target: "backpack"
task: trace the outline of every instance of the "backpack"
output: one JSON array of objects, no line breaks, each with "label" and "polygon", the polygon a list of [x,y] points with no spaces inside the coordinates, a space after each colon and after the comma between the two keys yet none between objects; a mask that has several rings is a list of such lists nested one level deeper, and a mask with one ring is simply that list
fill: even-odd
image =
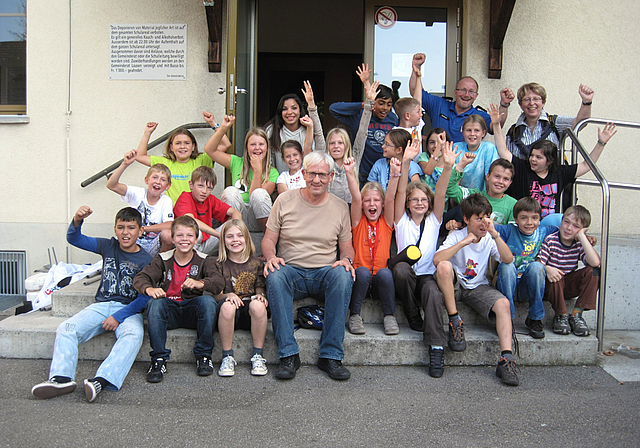
[{"label": "backpack", "polygon": [[544,140],[553,132],[559,140],[561,135],[556,126],[556,122],[558,115],[554,115],[548,114],[548,125],[545,129],[543,125],[543,130],[540,138],[528,145],[525,145],[522,141],[522,137],[524,133],[525,127],[523,126],[516,127],[514,123],[509,129],[506,134],[515,145],[519,148],[521,153],[527,157],[530,154],[532,146],[539,141]]}]

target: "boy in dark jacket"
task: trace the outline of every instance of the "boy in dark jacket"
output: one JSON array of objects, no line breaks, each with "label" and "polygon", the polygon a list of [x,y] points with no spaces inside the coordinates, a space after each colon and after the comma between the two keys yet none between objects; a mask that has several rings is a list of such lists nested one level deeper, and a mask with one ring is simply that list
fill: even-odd
[{"label": "boy in dark jacket", "polygon": [[174,220],[171,230],[175,249],[157,255],[135,278],[133,284],[138,292],[149,297],[147,308],[148,329],[151,348],[151,364],[147,374],[147,381],[154,383],[162,381],[171,351],[166,348],[167,330],[178,328],[192,328],[197,330],[197,339],[193,351],[197,361],[197,374],[201,376],[211,375],[214,371],[211,358],[213,347],[213,331],[217,316],[217,304],[213,296],[223,291],[224,279],[215,268],[215,260],[194,250],[198,234],[198,223],[190,216],[180,216]]}]

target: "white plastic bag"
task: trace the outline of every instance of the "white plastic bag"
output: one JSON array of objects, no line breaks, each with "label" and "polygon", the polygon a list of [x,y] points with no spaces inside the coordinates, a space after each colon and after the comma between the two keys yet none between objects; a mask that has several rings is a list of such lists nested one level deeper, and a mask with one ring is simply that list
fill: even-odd
[{"label": "white plastic bag", "polygon": [[92,265],[87,264],[83,265],[73,264],[69,264],[61,262],[51,267],[44,282],[44,285],[38,293],[37,297],[32,303],[32,310],[34,311],[51,305],[51,296],[53,292],[61,288],[56,285],[66,277],[72,276],[70,284],[84,278],[88,275],[102,268],[102,259]]}]

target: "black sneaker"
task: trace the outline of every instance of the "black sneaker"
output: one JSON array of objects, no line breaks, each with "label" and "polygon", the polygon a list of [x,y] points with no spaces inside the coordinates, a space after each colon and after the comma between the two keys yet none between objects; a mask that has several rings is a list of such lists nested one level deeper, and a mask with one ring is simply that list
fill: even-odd
[{"label": "black sneaker", "polygon": [[319,369],[325,371],[331,379],[342,381],[350,379],[350,373],[348,369],[342,365],[341,361],[332,359],[324,358],[319,358],[317,364]]},{"label": "black sneaker", "polygon": [[516,364],[514,360],[509,361],[505,358],[500,358],[496,370],[496,376],[500,378],[503,384],[514,386],[519,386],[519,381],[516,370],[517,369]]},{"label": "black sneaker", "polygon": [[543,324],[541,320],[534,320],[527,317],[525,320],[525,324],[529,331],[530,336],[536,339],[541,339],[545,337],[544,328]]},{"label": "black sneaker", "polygon": [[429,355],[430,359],[429,366],[429,374],[431,377],[438,378],[442,377],[444,372],[444,349],[433,349],[431,346],[429,349]]},{"label": "black sneaker", "polygon": [[449,322],[449,339],[448,344],[449,348],[453,351],[460,352],[466,350],[466,341],[465,339],[463,322],[461,318],[459,318]]},{"label": "black sneaker", "polygon": [[279,365],[275,372],[275,377],[279,379],[291,379],[295,377],[297,371],[300,367],[301,363],[300,362],[299,353],[291,356],[280,359]]},{"label": "black sneaker", "polygon": [[569,324],[569,320],[567,314],[561,314],[559,315],[555,315],[553,321],[553,332],[557,334],[567,335],[571,332],[571,328]]},{"label": "black sneaker", "polygon": [[74,391],[77,385],[75,381],[59,382],[54,379],[49,380],[38,384],[32,387],[31,394],[38,399],[46,399],[69,393]]},{"label": "black sneaker", "polygon": [[408,323],[410,328],[414,331],[421,332],[423,331],[424,323],[423,319],[419,316],[411,318],[408,318]]},{"label": "black sneaker", "polygon": [[146,378],[148,382],[154,383],[158,383],[162,381],[164,375],[167,371],[165,361],[161,358],[157,358],[159,359],[152,360]]},{"label": "black sneaker", "polygon": [[214,370],[211,357],[206,356],[202,356],[197,359],[197,375],[202,376],[208,376],[212,374]]},{"label": "black sneaker", "polygon": [[576,336],[584,337],[590,335],[590,331],[588,326],[583,318],[582,319],[581,313],[577,313],[579,314],[569,316],[568,320],[571,330]]},{"label": "black sneaker", "polygon": [[102,385],[97,381],[89,379],[85,379],[83,383],[84,385],[84,390],[86,399],[90,402],[93,402],[102,390]]}]

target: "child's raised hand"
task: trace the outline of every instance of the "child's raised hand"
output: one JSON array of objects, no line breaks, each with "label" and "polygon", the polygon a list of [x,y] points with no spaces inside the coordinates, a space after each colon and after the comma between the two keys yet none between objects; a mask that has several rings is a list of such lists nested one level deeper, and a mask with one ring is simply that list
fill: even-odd
[{"label": "child's raised hand", "polygon": [[254,173],[254,176],[259,175],[261,175],[263,166],[262,162],[266,155],[267,154],[263,153],[258,155],[256,154],[251,154],[249,155],[250,159],[250,164],[251,168]]},{"label": "child's raised hand", "polygon": [[588,227],[584,227],[578,231],[575,236],[575,241],[584,241],[584,238],[586,238],[586,232],[588,231]]},{"label": "child's raised hand", "polygon": [[300,123],[307,129],[307,132],[309,132],[313,130],[313,122],[311,118],[307,115],[299,118]]},{"label": "child's raised hand", "polygon": [[227,130],[231,128],[231,127],[234,123],[236,119],[236,117],[232,115],[225,115],[223,119],[223,121],[221,125],[221,128],[225,128]]},{"label": "child's raised hand", "polygon": [[375,100],[380,91],[379,90],[379,81],[374,81],[366,90],[367,99],[372,100],[370,101],[375,102]]},{"label": "child's raised hand", "polygon": [[145,131],[143,132],[150,134],[155,130],[158,124],[157,122],[148,122],[145,127]]},{"label": "child's raised hand", "polygon": [[397,175],[401,174],[402,168],[402,162],[398,159],[394,157],[392,157],[389,162],[390,164],[390,171],[392,175]]},{"label": "child's raised hand", "polygon": [[369,64],[362,63],[362,65],[358,67],[357,66],[356,73],[357,75],[365,86],[366,87],[369,83],[369,79],[372,71],[369,68]]},{"label": "child's raised hand", "polygon": [[209,112],[205,111],[203,111],[202,114],[205,122],[209,124],[212,128],[213,127],[216,125],[216,122],[213,114]]},{"label": "child's raised hand", "polygon": [[610,139],[617,132],[615,124],[609,123],[607,123],[602,131],[599,126],[598,129],[598,141],[603,143],[606,144]]},{"label": "child's raised hand", "polygon": [[414,159],[421,151],[421,143],[419,139],[415,139],[407,143],[407,146],[403,155],[403,163],[407,163]]},{"label": "child's raised hand", "polygon": [[133,149],[124,154],[123,163],[127,166],[131,165],[136,159],[137,153],[137,149]]},{"label": "child's raised hand", "polygon": [[480,240],[476,235],[470,232],[469,232],[462,242],[466,245],[478,243]]},{"label": "child's raised hand", "polygon": [[93,212],[89,206],[81,206],[76,212],[74,216],[74,222],[77,226],[78,225],[85,219],[93,213]]},{"label": "child's raised hand", "polygon": [[500,113],[499,110],[499,106],[491,102],[489,111],[490,113],[491,123],[499,123],[501,118],[504,114]]},{"label": "child's raised hand", "polygon": [[579,94],[581,98],[583,103],[585,103],[592,102],[594,94],[594,91],[588,86],[581,84],[579,86]]},{"label": "child's raised hand", "polygon": [[459,165],[461,169],[463,169],[472,162],[476,158],[476,154],[473,152],[467,152],[469,151],[465,152],[462,158],[458,164]]},{"label": "child's raised hand", "polygon": [[502,105],[506,106],[510,105],[510,104],[515,97],[514,93],[513,92],[510,88],[506,87],[500,91],[500,101]]},{"label": "child's raised hand", "polygon": [[449,221],[445,224],[446,231],[447,230],[449,231],[458,230],[462,228],[462,223],[459,222],[453,219]]},{"label": "child's raised hand", "polygon": [[457,158],[461,151],[457,151],[457,152],[453,150],[453,142],[445,142],[442,148],[442,155],[445,166],[453,167]]},{"label": "child's raised hand", "polygon": [[346,174],[352,174],[354,173],[355,165],[355,160],[353,157],[349,157],[343,162],[343,166],[345,170]]},{"label": "child's raised hand", "polygon": [[309,80],[304,80],[303,83],[304,88],[302,89],[301,90],[303,94],[308,107],[315,107],[315,104],[313,91]]},{"label": "child's raised hand", "polygon": [[492,237],[498,237],[493,233],[496,232],[497,234],[494,223],[493,219],[489,216],[486,216],[482,218],[483,223],[483,227],[487,230],[487,232],[491,234]]}]

